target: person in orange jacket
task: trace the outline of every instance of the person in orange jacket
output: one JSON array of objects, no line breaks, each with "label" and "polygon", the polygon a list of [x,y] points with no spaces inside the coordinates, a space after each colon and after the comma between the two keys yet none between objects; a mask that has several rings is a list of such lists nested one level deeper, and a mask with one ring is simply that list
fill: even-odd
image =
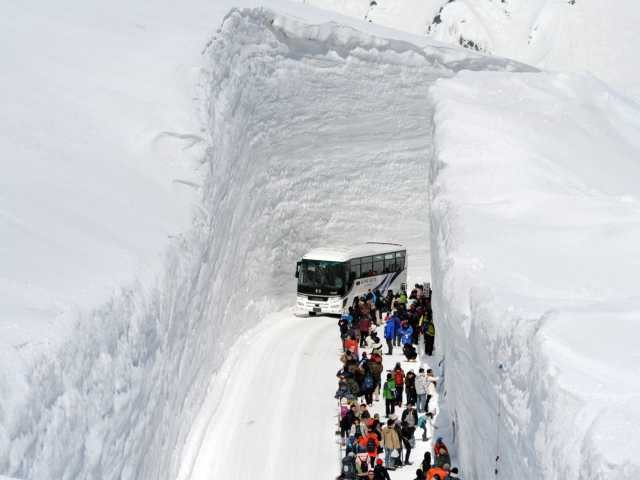
[{"label": "person in orange jacket", "polygon": [[374,431],[369,431],[366,436],[361,437],[358,442],[360,446],[367,454],[369,458],[372,468],[375,467],[375,461],[378,455],[379,444],[379,440],[377,436]]},{"label": "person in orange jacket", "polygon": [[431,467],[427,472],[427,480],[433,480],[437,476],[441,480],[445,480],[449,473],[448,471],[440,467]]},{"label": "person in orange jacket", "polygon": [[356,335],[351,334],[345,339],[344,343],[344,347],[345,351],[349,350],[350,351],[357,357],[358,349],[358,342],[355,336]]}]

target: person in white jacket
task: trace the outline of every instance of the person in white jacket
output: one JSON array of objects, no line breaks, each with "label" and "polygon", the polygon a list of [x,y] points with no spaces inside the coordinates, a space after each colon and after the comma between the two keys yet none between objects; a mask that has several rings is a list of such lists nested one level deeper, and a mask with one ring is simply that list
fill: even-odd
[{"label": "person in white jacket", "polygon": [[424,368],[419,368],[419,372],[415,380],[415,387],[417,395],[417,411],[421,413],[426,411],[427,395],[428,383]]}]

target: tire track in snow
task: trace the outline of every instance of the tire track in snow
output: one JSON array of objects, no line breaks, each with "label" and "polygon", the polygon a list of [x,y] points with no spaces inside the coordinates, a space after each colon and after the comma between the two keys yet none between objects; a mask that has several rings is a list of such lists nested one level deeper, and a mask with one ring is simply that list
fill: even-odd
[{"label": "tire track in snow", "polygon": [[[335,450],[332,443],[333,427],[328,419],[334,412],[335,406],[331,396],[336,352],[334,320],[325,318],[299,318],[284,310],[263,321],[266,327],[252,333],[232,347],[232,352],[220,373],[223,377],[230,372],[230,381],[223,383],[224,388],[213,388],[208,394],[219,402],[214,410],[202,413],[197,421],[208,425],[198,449],[191,471],[182,471],[178,478],[204,479],[217,478],[294,478],[304,472],[303,466],[322,462],[335,468]],[[307,438],[306,433],[309,429],[319,432],[312,445],[300,445],[300,439]],[[310,411],[304,407],[309,404],[322,407],[323,411]],[[315,477],[308,471],[305,478],[325,478],[321,469]],[[318,402],[318,398],[326,398],[327,402]]]}]

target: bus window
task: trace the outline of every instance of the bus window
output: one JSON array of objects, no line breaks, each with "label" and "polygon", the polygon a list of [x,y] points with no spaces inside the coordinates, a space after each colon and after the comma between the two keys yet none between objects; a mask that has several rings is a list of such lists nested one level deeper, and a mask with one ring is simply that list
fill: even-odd
[{"label": "bus window", "polygon": [[379,274],[383,273],[384,267],[384,255],[375,255],[373,258],[373,270],[374,274]]},{"label": "bus window", "polygon": [[389,273],[394,272],[396,271],[396,267],[395,254],[393,253],[388,253],[384,255],[384,273]]},{"label": "bus window", "polygon": [[362,277],[369,276],[371,275],[372,267],[372,257],[365,257],[361,258],[361,273]]},{"label": "bus window", "polygon": [[404,251],[402,252],[396,252],[396,266],[397,270],[401,270],[404,269],[405,261],[405,253]]},{"label": "bus window", "polygon": [[353,281],[361,277],[361,265],[359,264],[355,264],[351,261],[350,274],[350,279],[349,284],[352,285]]},{"label": "bus window", "polygon": [[341,262],[319,261],[306,259],[301,261],[298,282],[298,291],[302,293],[319,293],[327,291],[335,291],[340,294],[344,293],[345,281],[346,274],[345,269],[346,265]]}]

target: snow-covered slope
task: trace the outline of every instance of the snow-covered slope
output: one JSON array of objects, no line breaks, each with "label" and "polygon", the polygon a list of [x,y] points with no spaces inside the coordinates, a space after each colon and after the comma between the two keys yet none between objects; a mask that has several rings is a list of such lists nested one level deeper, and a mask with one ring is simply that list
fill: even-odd
[{"label": "snow-covered slope", "polygon": [[618,87],[640,96],[640,65],[637,59],[637,50],[640,43],[640,6],[634,0],[621,0],[614,2],[595,0],[428,0],[421,1],[391,0],[302,0],[308,3],[383,25],[468,48],[511,58],[540,67],[564,71],[587,71]]},{"label": "snow-covered slope", "polygon": [[430,94],[436,106],[436,160],[434,164],[432,235],[434,289],[441,320],[440,344],[446,352],[448,400],[457,422],[460,453],[468,478],[485,479],[492,476],[496,454],[501,478],[636,478],[640,471],[640,415],[639,346],[640,299],[636,289],[640,260],[637,249],[640,244],[640,106],[590,77],[547,74],[460,73],[454,80],[439,81]]}]

